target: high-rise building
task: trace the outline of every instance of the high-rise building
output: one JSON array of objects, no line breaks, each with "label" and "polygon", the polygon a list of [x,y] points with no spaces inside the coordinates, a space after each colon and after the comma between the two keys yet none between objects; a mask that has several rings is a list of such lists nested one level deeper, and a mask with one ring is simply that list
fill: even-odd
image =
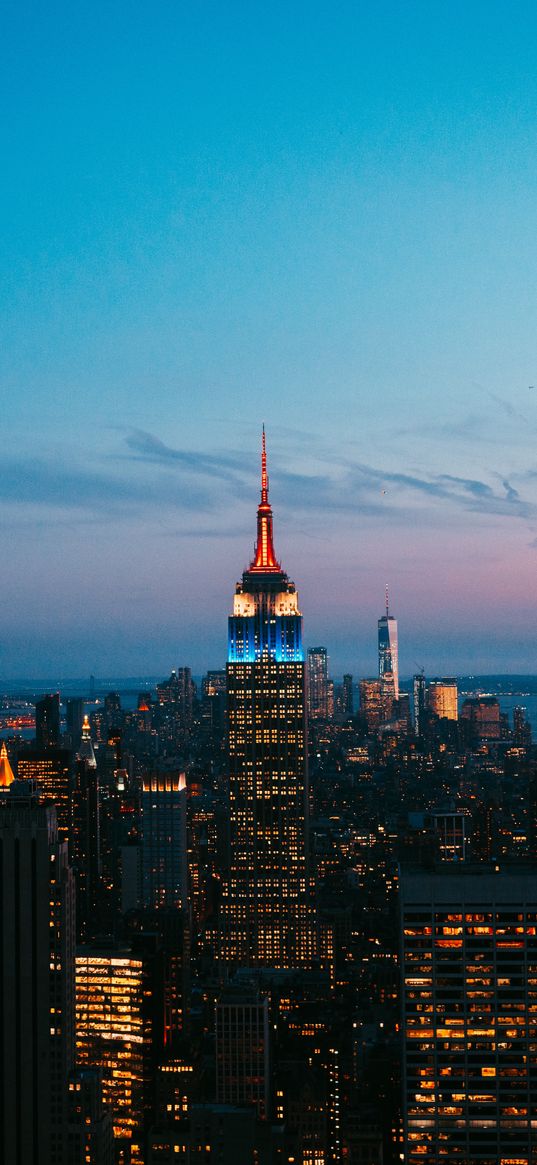
[{"label": "high-rise building", "polygon": [[440,718],[454,721],[458,721],[458,688],[456,679],[450,679],[430,680],[427,689],[427,703],[429,711]]},{"label": "high-rise building", "polygon": [[75,943],[74,884],[68,864],[66,843],[59,840],[54,808],[39,804],[31,791],[25,797],[23,782],[17,780],[3,796],[0,805],[0,1160],[8,1165],[67,1165],[66,1149],[68,1077],[74,1063],[74,951]]},{"label": "high-rise building", "polygon": [[423,737],[425,729],[426,703],[426,682],[424,673],[420,672],[413,677],[413,710],[415,735],[419,738]]},{"label": "high-rise building", "polygon": [[378,655],[379,677],[383,681],[393,676],[393,690],[395,699],[399,698],[398,640],[397,620],[389,612],[389,601],[388,590],[386,586],[386,603],[385,614],[378,621]]},{"label": "high-rise building", "polygon": [[354,704],[353,681],[353,675],[348,673],[343,675],[342,696],[342,710],[345,716],[352,717],[354,714]]},{"label": "high-rise building", "polygon": [[225,670],[210,670],[202,680],[202,694],[200,710],[202,725],[215,741],[222,741],[224,737],[226,724],[227,682]]},{"label": "high-rise building", "polygon": [[60,697],[58,692],[54,694],[46,695],[40,700],[36,702],[36,749],[58,748],[60,744]]},{"label": "high-rise building", "polygon": [[311,719],[326,719],[328,715],[328,656],[326,647],[308,648],[307,659],[307,680],[308,714]]},{"label": "high-rise building", "polygon": [[82,730],[84,719],[84,702],[83,698],[75,697],[66,700],[66,731],[69,738],[68,743],[72,750],[76,751],[79,746],[82,734]]},{"label": "high-rise building", "polygon": [[186,781],[184,773],[161,772],[146,775],[143,780],[142,803],[142,895],[144,905],[150,908],[169,907],[179,907],[186,911],[188,891],[188,860],[186,806]]},{"label": "high-rise building", "polygon": [[252,988],[243,985],[226,989],[216,1004],[215,1015],[216,1061],[216,1102],[237,1106],[254,1105],[260,1118],[268,1119],[270,1115],[270,1078],[268,997],[262,997]]},{"label": "high-rise building", "polygon": [[180,715],[185,729],[190,729],[192,725],[193,711],[193,701],[195,693],[195,687],[189,667],[179,667],[177,670],[178,692],[179,696],[178,703]]},{"label": "high-rise building", "polygon": [[104,1104],[111,1110],[117,1150],[123,1153],[121,1160],[138,1165],[143,1164],[143,1134],[149,1091],[152,1085],[154,1020],[153,1013],[155,1004],[153,986],[148,975],[149,968],[142,952],[134,954],[130,949],[82,946],[78,949],[76,960],[76,1033],[77,1061],[81,1068],[94,1066],[102,1070]]},{"label": "high-rise building", "polygon": [[446,864],[434,872],[422,868],[403,871],[401,881],[404,1058],[403,1074],[406,1162],[410,1165],[449,1165],[455,1163],[490,1165],[535,1161],[537,1138],[537,896],[534,873],[521,867],[502,870],[490,865]]},{"label": "high-rise building", "polygon": [[68,749],[49,748],[20,751],[17,762],[17,778],[37,782],[41,801],[56,806],[58,832],[61,840],[69,840],[71,817],[72,755]]},{"label": "high-rise building", "polygon": [[360,714],[364,721],[368,733],[373,734],[377,732],[380,726],[392,718],[394,707],[394,690],[392,677],[385,676],[383,680],[377,679],[365,679],[359,681],[359,692]]},{"label": "high-rise building", "polygon": [[67,1145],[69,1165],[114,1165],[113,1127],[110,1112],[104,1108],[102,1096],[102,1081],[100,1072],[93,1068],[83,1068],[72,1072],[69,1080]]},{"label": "high-rise building", "polygon": [[501,731],[500,704],[495,696],[480,696],[473,698],[468,698],[463,703],[461,711],[461,719],[467,727],[471,737],[476,741],[500,739]]},{"label": "high-rise building", "polygon": [[286,968],[309,965],[314,951],[314,930],[311,921],[308,851],[308,789],[305,667],[302,643],[302,622],[296,589],[278,562],[273,545],[272,512],[268,497],[265,440],[263,431],[261,495],[257,521],[257,542],[252,562],[236,588],[233,613],[229,620],[229,645],[227,671],[229,743],[230,874],[222,899],[223,957],[230,962]]},{"label": "high-rise building", "polygon": [[100,825],[101,803],[98,773],[90,735],[89,724],[85,716],[80,747],[74,768],[71,796],[71,809],[69,838],[70,854],[75,874],[77,907],[77,933],[80,938],[86,939],[96,931],[101,887],[101,848]]},{"label": "high-rise building", "polygon": [[516,747],[527,748],[531,747],[532,741],[532,732],[531,725],[526,716],[526,708],[521,706],[515,706],[513,713],[513,742]]}]

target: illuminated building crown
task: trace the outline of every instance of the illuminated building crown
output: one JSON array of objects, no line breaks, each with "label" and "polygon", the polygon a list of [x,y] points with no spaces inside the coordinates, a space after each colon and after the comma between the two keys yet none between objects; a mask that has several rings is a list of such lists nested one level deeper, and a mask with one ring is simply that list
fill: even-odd
[{"label": "illuminated building crown", "polygon": [[3,742],[0,751],[0,787],[5,788],[9,787],[14,782],[14,775],[9,760],[5,742]]},{"label": "illuminated building crown", "polygon": [[261,467],[261,497],[257,515],[257,539],[254,556],[236,589],[233,614],[229,622],[229,662],[254,662],[266,655],[280,662],[302,662],[301,618],[296,590],[276,558],[273,542],[272,511],[268,498],[268,481],[265,430],[263,425]]}]

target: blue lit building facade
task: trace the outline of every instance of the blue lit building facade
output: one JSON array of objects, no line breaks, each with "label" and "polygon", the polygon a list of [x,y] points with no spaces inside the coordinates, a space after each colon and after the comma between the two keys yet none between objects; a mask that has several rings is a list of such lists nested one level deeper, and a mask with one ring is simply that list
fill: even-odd
[{"label": "blue lit building facade", "polygon": [[308,863],[308,797],[305,665],[302,643],[302,621],[296,590],[276,559],[273,544],[271,508],[268,501],[265,446],[263,438],[261,495],[255,556],[236,588],[233,613],[229,620],[227,679],[229,746],[230,879],[224,890],[222,906],[222,952],[228,963],[286,968],[309,965],[314,955],[314,929],[311,923]]}]

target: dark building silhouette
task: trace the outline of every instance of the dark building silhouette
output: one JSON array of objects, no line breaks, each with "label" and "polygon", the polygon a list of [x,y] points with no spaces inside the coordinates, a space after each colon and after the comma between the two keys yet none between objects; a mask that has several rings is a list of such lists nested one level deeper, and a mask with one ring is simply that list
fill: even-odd
[{"label": "dark building silhouette", "polygon": [[36,703],[36,749],[59,748],[60,742],[60,697],[58,692],[50,695],[46,695]]},{"label": "dark building silhouette", "polygon": [[68,1099],[67,1153],[69,1165],[114,1165],[114,1141],[111,1114],[103,1106],[101,1073],[97,1069],[83,1068],[72,1071],[69,1079]]},{"label": "dark building silhouette", "polygon": [[75,921],[73,877],[67,861],[67,844],[59,839],[54,808],[39,803],[22,781],[15,781],[0,803],[0,1161],[8,1165],[67,1165],[67,1080],[74,1063],[74,965]]},{"label": "dark building silhouette", "polygon": [[81,698],[69,698],[66,702],[66,731],[68,738],[69,747],[76,752],[80,744],[84,719],[84,700]]},{"label": "dark building silhouette", "polygon": [[238,1106],[253,1105],[261,1119],[270,1118],[271,1091],[270,1082],[270,1035],[268,998],[260,996],[253,988],[241,984],[224,990],[217,1002],[215,1012],[216,1068],[216,1102]]},{"label": "dark building silhouette", "polygon": [[343,676],[342,695],[342,710],[345,716],[350,717],[354,716],[354,703],[353,680],[352,674],[346,674]]},{"label": "dark building silhouette", "polygon": [[71,795],[71,815],[69,840],[71,860],[74,868],[77,897],[77,930],[79,938],[85,939],[98,929],[99,910],[101,902],[101,851],[100,822],[101,804],[98,772],[86,718],[80,749],[75,762]]}]

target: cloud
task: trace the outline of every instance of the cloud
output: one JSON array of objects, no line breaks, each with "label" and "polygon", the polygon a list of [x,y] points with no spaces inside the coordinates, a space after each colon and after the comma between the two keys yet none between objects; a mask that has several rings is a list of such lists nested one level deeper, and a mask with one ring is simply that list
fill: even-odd
[{"label": "cloud", "polygon": [[528,418],[523,414],[508,400],[477,382],[474,382],[474,386],[481,392],[488,396],[509,418],[524,422],[525,426],[530,424]]},{"label": "cloud", "polygon": [[485,431],[490,427],[490,419],[482,414],[472,413],[453,421],[425,423],[399,429],[396,434],[397,439],[411,437],[422,437],[452,441],[470,441],[474,443],[478,441],[492,441],[498,439],[496,431],[490,432]]},{"label": "cloud", "polygon": [[214,455],[183,450],[168,446],[158,437],[144,430],[134,429],[125,439],[126,446],[136,455],[134,459],[141,460],[155,464],[176,465],[194,474],[220,478],[233,483],[245,473],[244,460],[237,455]]},{"label": "cloud", "polygon": [[93,471],[73,464],[68,465],[46,460],[4,458],[2,474],[0,478],[0,502],[66,511],[88,510],[106,517],[112,511],[139,511],[155,504],[195,509],[211,509],[210,492],[200,484],[183,482],[179,491],[175,482],[172,487],[168,479],[152,479]]},{"label": "cloud", "polygon": [[[11,459],[5,463],[0,485],[0,503],[31,508],[32,514],[57,520],[58,515],[76,515],[82,513],[107,521],[144,515],[154,520],[182,513],[201,517],[236,514],[245,503],[255,506],[257,463],[236,453],[223,455],[174,448],[147,431],[134,429],[123,439],[129,453],[116,452],[113,472],[110,457],[80,466],[74,461]],[[278,469],[272,496],[279,510],[317,514],[319,520],[333,521],[334,514],[356,512],[383,522],[415,522],[418,503],[420,521],[438,519],[438,507],[533,521],[537,516],[537,506],[522,496],[506,477],[494,474],[502,489],[478,478],[458,476],[447,473],[428,474],[417,470],[385,469],[335,455],[328,471],[328,455],[322,455],[322,471],[314,471],[321,458],[312,456],[312,473]],[[213,522],[199,533],[202,537],[223,536]],[[180,536],[196,536],[191,524]],[[133,470],[132,462],[144,467]]]}]

